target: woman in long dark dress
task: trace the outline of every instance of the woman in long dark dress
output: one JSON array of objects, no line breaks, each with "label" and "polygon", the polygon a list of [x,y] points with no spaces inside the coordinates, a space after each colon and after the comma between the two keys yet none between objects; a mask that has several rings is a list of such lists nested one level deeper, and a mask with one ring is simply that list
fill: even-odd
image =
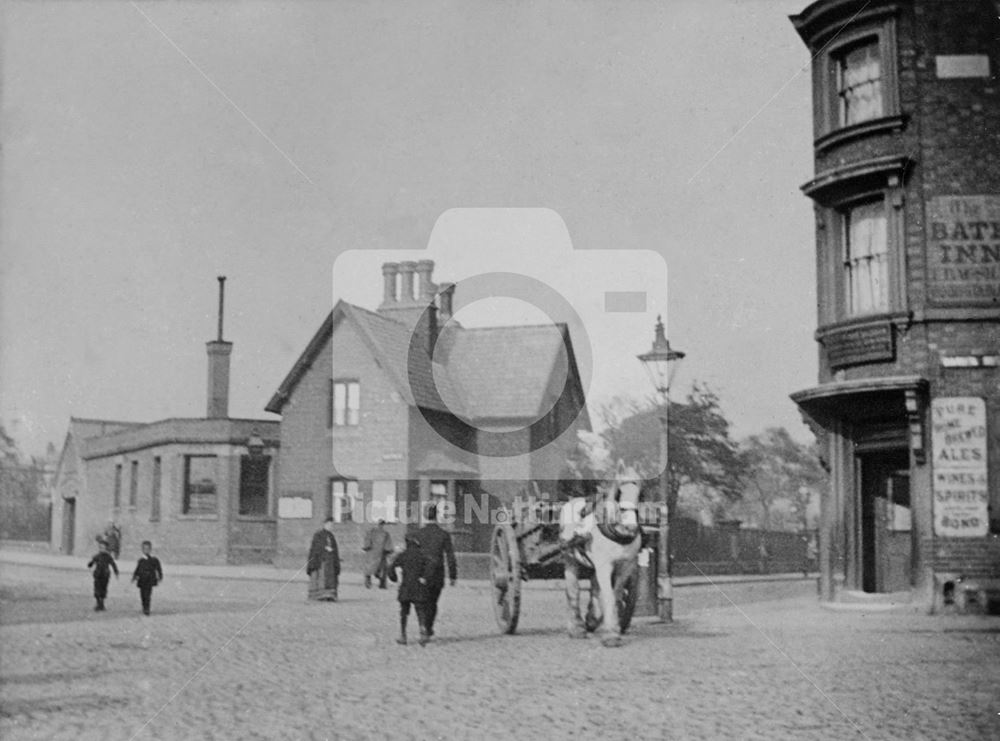
[{"label": "woman in long dark dress", "polygon": [[306,571],[310,578],[308,595],[308,599],[315,600],[336,601],[340,569],[340,563],[338,547],[333,532],[333,517],[328,517],[324,523],[323,528],[315,533],[313,537],[307,562]]}]

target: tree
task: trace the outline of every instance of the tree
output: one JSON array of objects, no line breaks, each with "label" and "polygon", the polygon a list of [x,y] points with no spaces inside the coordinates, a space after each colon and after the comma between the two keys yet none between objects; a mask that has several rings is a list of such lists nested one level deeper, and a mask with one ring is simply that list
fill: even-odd
[{"label": "tree", "polygon": [[45,486],[44,475],[44,464],[35,460],[25,461],[15,441],[0,423],[0,538],[39,540],[48,538],[49,526],[49,508],[39,500]]},{"label": "tree", "polygon": [[761,528],[766,529],[789,525],[796,530],[809,529],[809,504],[825,485],[827,475],[814,448],[795,441],[784,427],[771,427],[760,434],[751,436],[745,440],[742,447],[746,465],[747,503],[756,505],[761,515]]},{"label": "tree", "polygon": [[[692,485],[728,501],[739,499],[743,491],[741,480],[742,465],[739,448],[729,433],[729,422],[721,410],[717,395],[705,386],[696,384],[683,402],[672,402],[669,409],[668,426],[669,487],[668,494],[669,511],[673,517],[681,488]],[[656,400],[648,400],[644,403],[620,399],[600,411],[606,427],[601,433],[611,461],[621,459],[634,466],[652,483],[658,477],[660,461],[659,446],[662,410]]]}]

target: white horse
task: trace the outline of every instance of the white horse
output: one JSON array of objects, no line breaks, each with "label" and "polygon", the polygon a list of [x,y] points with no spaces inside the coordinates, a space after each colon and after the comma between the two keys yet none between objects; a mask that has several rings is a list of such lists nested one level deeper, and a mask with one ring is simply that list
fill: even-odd
[{"label": "white horse", "polygon": [[[613,488],[588,511],[587,501],[582,498],[571,499],[560,511],[560,540],[564,544],[565,584],[569,615],[569,636],[584,639],[589,631],[601,627],[603,645],[610,647],[622,645],[621,633],[627,628],[634,608],[638,577],[638,555],[641,545],[641,533],[637,510],[640,491],[640,477],[620,462]],[[579,598],[581,578],[589,578],[591,586],[590,602],[586,622],[580,615]]]}]

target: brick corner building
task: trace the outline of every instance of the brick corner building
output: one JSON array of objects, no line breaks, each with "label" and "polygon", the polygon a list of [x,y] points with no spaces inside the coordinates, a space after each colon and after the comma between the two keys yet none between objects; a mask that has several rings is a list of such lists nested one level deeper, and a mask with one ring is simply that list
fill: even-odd
[{"label": "brick corner building", "polygon": [[909,593],[910,600],[934,610],[962,578],[988,584],[1000,578],[1000,83],[1000,10],[991,0],[819,0],[790,19],[812,55],[815,176],[802,189],[814,202],[816,218],[819,384],[791,395],[824,445],[832,484],[822,503],[820,548],[821,594],[824,601],[846,599],[850,592]]}]

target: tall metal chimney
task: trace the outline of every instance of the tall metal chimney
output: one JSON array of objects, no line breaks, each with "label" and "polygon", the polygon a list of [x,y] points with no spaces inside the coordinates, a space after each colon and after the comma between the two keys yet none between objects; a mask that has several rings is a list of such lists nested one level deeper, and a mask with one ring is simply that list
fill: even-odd
[{"label": "tall metal chimney", "polygon": [[226,276],[218,276],[219,288],[218,315],[218,339],[207,342],[208,365],[207,388],[207,418],[228,418],[228,400],[230,369],[230,358],[232,350],[232,343],[223,340],[224,285],[226,280]]}]

